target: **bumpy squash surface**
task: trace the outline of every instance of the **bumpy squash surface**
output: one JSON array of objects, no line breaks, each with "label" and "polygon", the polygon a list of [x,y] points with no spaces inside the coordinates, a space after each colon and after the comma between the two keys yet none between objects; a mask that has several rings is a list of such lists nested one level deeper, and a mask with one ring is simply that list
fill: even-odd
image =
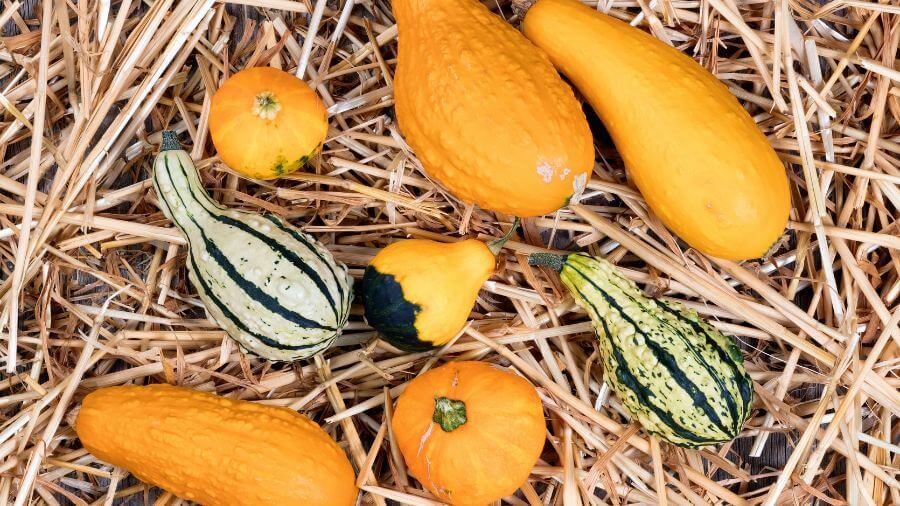
[{"label": "bumpy squash surface", "polygon": [[76,431],[85,448],[100,459],[128,470],[143,481],[160,487],[180,497],[208,506],[292,505],[313,506],[354,505],[357,495],[354,472],[343,451],[319,426],[304,416],[289,409],[233,400],[170,385],[125,386],[100,389],[85,397],[76,422]]},{"label": "bumpy squash surface", "polygon": [[723,84],[690,58],[634,27],[605,15],[574,0],[538,0],[524,17],[524,34],[549,54],[554,63],[585,95],[612,136],[630,174],[651,208],[666,225],[692,246],[707,254],[737,260],[761,256],[783,232],[791,204],[784,166],[753,121]]},{"label": "bumpy squash surface", "polygon": [[209,120],[210,135],[221,159],[231,168],[250,178],[271,179],[294,171],[304,165],[309,158],[319,150],[326,137],[328,128],[327,113],[323,102],[305,82],[291,74],[272,67],[253,67],[238,72],[225,81],[212,98]]},{"label": "bumpy squash surface", "polygon": [[573,295],[577,303],[588,312],[596,329],[607,382],[614,390],[625,407],[648,432],[676,445],[694,448],[729,441],[737,436],[750,413],[753,391],[752,382],[743,365],[743,357],[735,342],[704,321],[694,312],[672,303],[648,298],[614,266],[604,259],[579,253],[562,257],[535,253],[528,259],[531,264],[550,266],[559,271],[561,280]]},{"label": "bumpy squash surface", "polygon": [[395,82],[395,106],[401,130],[428,173],[458,197],[485,208],[517,216],[543,215],[566,205],[571,196],[582,191],[593,165],[593,148],[591,134],[584,115],[571,89],[563,82],[545,55],[513,28],[475,0],[397,0],[392,3],[399,30],[398,65]]},{"label": "bumpy squash surface", "polygon": [[396,242],[383,249],[377,254],[365,271],[362,288],[366,319],[388,341],[405,350],[422,350],[441,345],[449,341],[463,328],[482,285],[494,272],[495,258],[489,247],[480,241],[472,239],[453,243],[445,243],[420,239],[410,239]]},{"label": "bumpy squash surface", "polygon": [[541,402],[535,389],[523,378],[494,365],[482,362],[452,362],[421,375],[412,380],[399,398],[392,425],[398,444],[410,471],[420,482],[441,500],[456,505],[486,505],[515,492],[528,477],[542,450],[546,431]]}]

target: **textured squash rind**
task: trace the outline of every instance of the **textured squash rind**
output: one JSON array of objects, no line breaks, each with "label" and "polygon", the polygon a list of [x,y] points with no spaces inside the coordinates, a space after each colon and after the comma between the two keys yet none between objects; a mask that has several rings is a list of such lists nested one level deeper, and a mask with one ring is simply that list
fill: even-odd
[{"label": "textured squash rind", "polygon": [[738,435],[749,414],[752,397],[752,382],[743,366],[743,358],[735,342],[699,318],[696,313],[668,303],[645,297],[633,282],[623,277],[616,268],[604,260],[581,254],[568,255],[560,275],[561,280],[575,296],[576,302],[588,312],[594,322],[607,375],[606,380],[617,394],[627,410],[637,418],[648,432],[676,445],[694,448],[731,440]]},{"label": "textured squash rind", "polygon": [[594,162],[593,140],[583,112],[570,87],[563,82],[546,56],[512,27],[475,0],[399,0],[392,3],[399,30],[398,66],[395,78],[395,107],[401,131],[428,173],[461,200],[515,216],[535,216],[553,212],[583,190]]},{"label": "textured squash rind", "polygon": [[303,415],[288,409],[229,399],[170,385],[152,385],[147,387],[129,386],[105,388],[93,392],[84,399],[76,423],[76,431],[85,448],[100,459],[130,471],[141,480],[160,487],[184,498],[209,506],[294,505],[317,506],[355,504],[357,493],[353,469],[340,447],[316,424]]}]

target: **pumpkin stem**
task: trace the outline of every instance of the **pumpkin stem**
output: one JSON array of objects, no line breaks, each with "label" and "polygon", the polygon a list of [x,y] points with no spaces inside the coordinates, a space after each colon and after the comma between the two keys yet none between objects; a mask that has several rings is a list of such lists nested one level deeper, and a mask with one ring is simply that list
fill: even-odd
[{"label": "pumpkin stem", "polygon": [[490,242],[486,245],[489,249],[495,256],[499,254],[503,247],[506,243],[511,237],[514,232],[518,227],[521,221],[519,217],[515,217],[515,218],[509,230],[500,238]]},{"label": "pumpkin stem", "polygon": [[467,422],[466,408],[464,401],[455,400],[444,397],[435,397],[435,409],[433,415],[432,420],[439,425],[444,432],[450,432],[463,425]]},{"label": "pumpkin stem", "polygon": [[178,135],[175,131],[171,130],[166,130],[162,132],[162,142],[160,147],[160,151],[178,150],[182,148],[178,139]]},{"label": "pumpkin stem", "polygon": [[528,261],[529,265],[547,267],[552,269],[557,272],[561,272],[567,256],[549,253],[534,253],[528,256]]},{"label": "pumpkin stem", "polygon": [[268,91],[264,91],[255,96],[252,110],[253,114],[257,115],[263,119],[270,120],[274,119],[282,107],[280,103],[276,98],[274,93]]}]

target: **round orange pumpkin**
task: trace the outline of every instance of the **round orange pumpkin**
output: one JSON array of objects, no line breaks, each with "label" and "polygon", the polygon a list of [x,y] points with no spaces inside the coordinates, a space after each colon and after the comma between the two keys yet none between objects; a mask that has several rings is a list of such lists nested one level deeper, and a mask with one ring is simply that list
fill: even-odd
[{"label": "round orange pumpkin", "polygon": [[496,366],[481,362],[453,362],[429,371],[411,381],[399,399],[392,425],[398,444],[410,471],[433,494],[441,500],[457,505],[483,505],[514,493],[527,479],[543,448],[546,430],[541,403],[536,391],[525,379]]},{"label": "round orange pumpkin", "polygon": [[221,160],[234,170],[248,177],[260,179],[271,179],[295,171],[320,149],[326,137],[328,128],[327,113],[321,100],[302,80],[286,72],[270,67],[254,67],[240,71],[225,81],[212,98],[209,120],[210,133]]}]

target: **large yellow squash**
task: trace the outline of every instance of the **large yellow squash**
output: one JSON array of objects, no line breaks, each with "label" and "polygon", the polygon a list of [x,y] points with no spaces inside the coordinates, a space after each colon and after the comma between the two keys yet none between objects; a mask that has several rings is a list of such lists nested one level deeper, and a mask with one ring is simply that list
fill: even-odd
[{"label": "large yellow squash", "polygon": [[290,409],[233,400],[184,388],[162,385],[142,386],[125,386],[100,389],[85,397],[76,422],[76,431],[85,448],[98,458],[128,470],[141,480],[160,487],[180,497],[208,506],[298,505],[307,506],[351,506],[356,502],[357,492],[353,470],[343,451],[319,426],[306,417]]},{"label": "large yellow squash", "polygon": [[762,256],[783,232],[791,205],[785,169],[762,133],[726,87],[692,59],[643,32],[573,0],[537,0],[524,17],[524,31],[527,37],[548,53],[555,64],[587,98],[610,133],[633,180],[654,212],[677,234],[695,248],[710,255],[737,260]]},{"label": "large yellow squash", "polygon": [[564,83],[545,55],[518,32],[475,0],[394,0],[393,7],[399,30],[399,51],[395,87],[395,103],[400,129],[429,174],[461,199],[488,209],[518,216],[537,216],[557,210],[583,189],[593,165],[592,137],[583,112],[570,87]]}]

